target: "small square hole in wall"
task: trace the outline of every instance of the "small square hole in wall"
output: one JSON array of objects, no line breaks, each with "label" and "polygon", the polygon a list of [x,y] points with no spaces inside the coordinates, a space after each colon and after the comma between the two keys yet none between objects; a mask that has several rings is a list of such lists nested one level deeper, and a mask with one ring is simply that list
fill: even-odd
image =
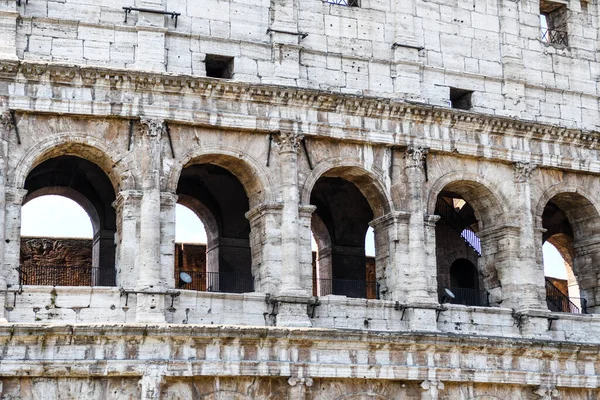
[{"label": "small square hole in wall", "polygon": [[450,88],[450,95],[451,107],[457,109],[470,110],[472,106],[471,99],[473,91],[462,89],[454,88]]},{"label": "small square hole in wall", "polygon": [[217,55],[207,54],[205,59],[206,77],[220,78],[231,79],[233,76],[234,58],[225,56]]}]

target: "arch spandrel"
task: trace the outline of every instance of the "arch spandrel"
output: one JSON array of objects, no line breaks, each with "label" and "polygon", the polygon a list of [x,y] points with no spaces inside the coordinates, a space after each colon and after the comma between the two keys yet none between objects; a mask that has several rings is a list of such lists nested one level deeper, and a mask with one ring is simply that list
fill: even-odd
[{"label": "arch spandrel", "polygon": [[225,148],[218,146],[212,146],[199,149],[194,149],[179,158],[174,164],[167,178],[165,191],[176,192],[180,177],[184,168],[196,164],[212,164],[225,169],[233,174],[241,183],[249,199],[251,209],[257,206],[274,200],[273,191],[273,185],[270,179],[267,171],[263,165],[251,156],[242,150],[231,148]]},{"label": "arch spandrel", "polygon": [[340,160],[338,161],[325,161],[318,164],[308,176],[301,186],[301,198],[302,204],[310,204],[311,193],[317,181],[322,177],[338,177],[346,180],[354,184],[367,200],[373,212],[375,219],[389,213],[394,209],[392,200],[390,195],[383,184],[385,180],[377,173],[367,170],[360,164],[354,161],[346,160]]},{"label": "arch spandrel", "polygon": [[567,216],[569,223],[573,226],[575,236],[584,236],[596,235],[600,233],[600,226],[597,222],[600,215],[599,201],[585,188],[577,185],[561,182],[545,190],[540,197],[534,210],[534,219],[540,229],[542,226],[542,216],[547,205],[551,201],[557,205]]},{"label": "arch spandrel", "polygon": [[82,133],[65,133],[49,137],[37,143],[18,160],[12,173],[8,174],[9,184],[18,187],[24,187],[25,181],[30,171],[45,161],[57,157],[65,155],[79,157],[97,165],[107,176],[111,182],[116,193],[122,190],[135,189],[135,179],[130,170],[131,166],[124,160],[122,155],[104,141]]},{"label": "arch spandrel", "polygon": [[438,196],[442,191],[449,191],[454,192],[463,197],[465,201],[471,205],[480,224],[480,228],[485,228],[505,222],[504,219],[507,214],[509,203],[507,199],[502,195],[495,185],[482,176],[478,174],[465,171],[455,171],[444,175],[434,182],[429,191],[427,202],[427,213],[431,215],[435,214],[436,204]]},{"label": "arch spandrel", "polygon": [[360,393],[355,393],[347,394],[337,398],[336,400],[389,400],[389,398],[382,395],[369,392],[362,392]]}]

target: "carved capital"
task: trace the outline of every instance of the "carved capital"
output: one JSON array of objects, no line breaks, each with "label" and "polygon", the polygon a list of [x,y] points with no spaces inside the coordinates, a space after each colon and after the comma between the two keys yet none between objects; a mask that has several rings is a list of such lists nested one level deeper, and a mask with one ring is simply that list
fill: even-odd
[{"label": "carved capital", "polygon": [[288,384],[293,387],[299,385],[304,385],[310,388],[313,384],[313,380],[314,379],[310,378],[290,377],[288,380]]},{"label": "carved capital", "polygon": [[164,120],[160,119],[151,118],[145,117],[140,117],[140,130],[142,134],[152,137],[156,137],[160,138],[164,130],[165,125]]},{"label": "carved capital", "polygon": [[295,132],[291,132],[281,132],[277,135],[274,135],[274,139],[276,143],[279,147],[280,152],[297,152],[299,148],[300,144],[304,137],[304,136]]},{"label": "carved capital", "polygon": [[406,167],[422,167],[428,153],[429,149],[424,147],[416,146],[409,146],[406,151],[405,157],[407,161]]},{"label": "carved capital", "polygon": [[514,176],[516,182],[526,182],[530,180],[531,174],[537,166],[535,164],[524,162],[516,162],[514,165]]},{"label": "carved capital", "polygon": [[539,386],[538,388],[533,391],[533,393],[543,400],[550,400],[559,399],[560,397],[560,392],[553,386]]},{"label": "carved capital", "polygon": [[0,113],[0,126],[2,126],[5,130],[9,132],[13,130],[15,126],[14,127],[14,122],[12,114],[10,110],[7,110]]}]

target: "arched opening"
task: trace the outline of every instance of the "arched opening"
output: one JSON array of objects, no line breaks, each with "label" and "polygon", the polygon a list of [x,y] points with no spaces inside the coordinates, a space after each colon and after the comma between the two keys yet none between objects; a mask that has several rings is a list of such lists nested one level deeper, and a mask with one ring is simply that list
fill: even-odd
[{"label": "arched opening", "polygon": [[175,277],[177,287],[183,289],[203,291],[207,290],[207,282],[206,278],[207,266],[207,244],[208,242],[205,227],[200,218],[193,210],[182,204],[176,204],[176,232],[174,258],[175,262]]},{"label": "arched opening", "polygon": [[[553,197],[546,203],[542,215],[542,226],[545,230],[542,236],[542,250],[545,274],[546,300],[549,310],[557,312],[587,313],[587,304],[586,293],[593,298],[593,292],[597,283],[590,282],[586,277],[595,276],[593,261],[585,246],[585,242],[593,239],[596,234],[596,225],[599,221],[597,212],[591,203],[584,197],[576,193],[561,193]],[[582,276],[588,284],[581,289],[577,280]]]},{"label": "arched opening", "polygon": [[[501,212],[491,192],[481,184],[470,181],[459,181],[448,184],[439,192],[435,205],[435,214],[441,216],[435,227],[436,245],[436,253],[439,301],[447,300],[453,303],[474,306],[490,306],[488,290],[500,286],[496,270],[482,255],[483,248],[479,233],[481,226],[489,225],[491,221],[481,221],[481,215],[497,214]],[[455,298],[451,300],[446,294],[446,288],[454,294]]]},{"label": "arched opening", "polygon": [[[182,288],[191,288],[198,290],[238,293],[250,292],[254,290],[251,265],[252,261],[249,238],[250,225],[245,215],[249,210],[249,200],[244,188],[238,178],[226,169],[213,164],[192,164],[182,170],[177,189],[180,204],[190,209],[202,222],[206,231],[206,254],[203,271],[201,266],[191,271],[192,282]],[[180,255],[185,257],[185,253],[178,253],[176,257],[176,273]],[[175,278],[179,283],[180,273]]]},{"label": "arched opening", "polygon": [[[24,284],[37,285],[72,286],[112,286],[116,285],[115,262],[115,250],[116,214],[112,205],[115,199],[115,193],[111,182],[102,169],[90,161],[74,156],[61,156],[48,159],[32,169],[25,180],[24,188],[29,192],[24,201],[22,221],[27,224],[26,229],[43,229],[44,220],[39,220],[32,226],[29,221],[28,211],[39,201],[45,201],[48,208],[44,211],[49,215],[57,216],[68,210],[69,204],[65,199],[70,199],[83,209],[88,216],[92,226],[91,237],[84,241],[64,236],[71,235],[60,230],[64,226],[74,226],[73,221],[68,214],[63,214],[63,220],[56,222],[47,235],[34,238],[23,238],[21,245],[21,280]],[[62,196],[63,200],[57,204],[52,195]],[[35,256],[41,251],[44,257]],[[26,207],[31,201],[32,207]]]},{"label": "arched opening", "polygon": [[379,298],[378,284],[376,278],[373,238],[369,235],[371,257],[367,257],[366,248],[367,233],[370,229],[369,222],[373,220],[374,213],[367,199],[355,184],[341,177],[328,175],[320,177],[315,184],[311,193],[310,201],[316,208],[312,220],[312,231],[317,247],[314,271],[316,287],[314,291],[320,296],[332,294],[358,298],[365,298],[374,299]]}]

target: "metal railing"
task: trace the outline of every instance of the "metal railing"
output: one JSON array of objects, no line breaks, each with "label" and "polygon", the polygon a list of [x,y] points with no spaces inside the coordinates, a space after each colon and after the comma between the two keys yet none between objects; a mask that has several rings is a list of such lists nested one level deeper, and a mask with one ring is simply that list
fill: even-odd
[{"label": "metal railing", "polygon": [[375,281],[352,280],[338,279],[319,279],[318,296],[324,296],[332,294],[335,295],[343,295],[354,298],[380,299],[380,295],[379,291],[380,287],[379,283]]},{"label": "metal railing", "polygon": [[435,212],[447,221],[447,223],[456,230],[469,246],[481,257],[481,242],[479,237],[469,226],[468,222],[463,218],[460,215],[447,201],[440,197],[438,197],[436,204]]},{"label": "metal railing", "polygon": [[92,267],[70,266],[49,266],[30,265],[17,268],[19,275],[19,281],[21,285],[65,286],[115,286],[116,282],[116,278],[114,270],[110,271],[105,271]]},{"label": "metal railing", "polygon": [[[455,295],[455,299],[451,299],[446,296],[446,302],[453,304],[460,304],[470,306],[475,306],[490,307],[489,297],[489,293],[487,291],[468,288],[450,287],[449,290]],[[440,287],[439,292],[440,302],[444,298],[445,294],[445,287]]]},{"label": "metal railing", "polygon": [[[549,310],[555,312],[564,312],[578,314],[587,314],[587,301],[583,298],[573,298],[568,296],[555,286],[551,281],[546,278],[546,299]],[[581,307],[575,304],[575,301],[579,303]]]},{"label": "metal railing", "polygon": [[353,7],[359,7],[360,5],[359,0],[325,0],[326,3],[333,4],[348,6]]},{"label": "metal railing", "polygon": [[545,28],[541,28],[541,39],[543,42],[568,46],[568,37],[567,32],[563,31]]},{"label": "metal railing", "polygon": [[[251,274],[228,273],[216,272],[201,272],[182,270],[178,270],[175,277],[178,282],[178,287],[182,289],[212,292],[237,293],[245,293],[254,291],[254,282]],[[186,283],[180,280],[179,274],[183,272],[187,274],[193,279],[190,283]]]}]

